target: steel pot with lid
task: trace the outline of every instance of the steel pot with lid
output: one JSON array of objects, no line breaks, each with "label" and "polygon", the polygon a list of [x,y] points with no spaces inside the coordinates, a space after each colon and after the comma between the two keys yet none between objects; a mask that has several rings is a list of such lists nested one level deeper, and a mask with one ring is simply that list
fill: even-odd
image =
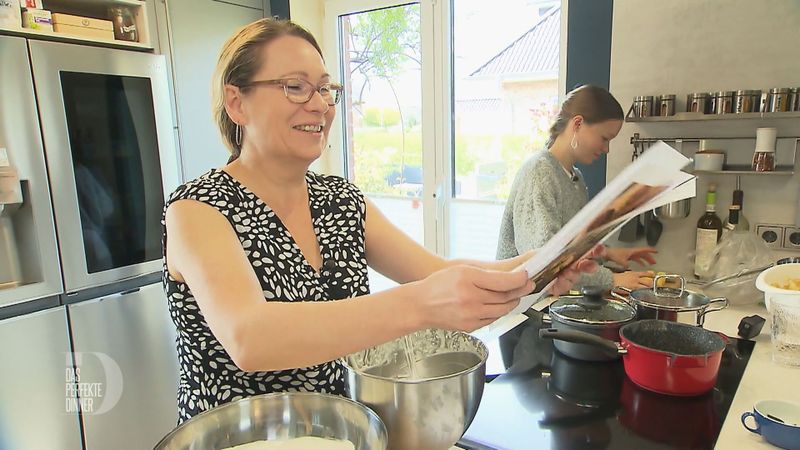
[{"label": "steel pot with lid", "polygon": [[[637,315],[636,309],[627,302],[604,298],[605,289],[601,287],[586,287],[581,290],[582,295],[574,296],[562,296],[548,307],[553,329],[583,331],[611,340],[619,341],[619,330],[622,326],[635,320]],[[599,361],[611,360],[615,358],[596,349],[590,345],[563,341],[555,341],[554,345],[557,350],[570,357],[582,360]]]},{"label": "steel pot with lid", "polygon": [[[616,287],[611,294],[616,298],[629,302],[634,305],[639,319],[658,319],[695,325],[702,326],[707,313],[721,310],[727,307],[729,303],[728,299],[724,297],[711,298],[701,293],[685,289],[686,280],[682,277],[677,275],[656,275],[653,288],[643,288],[632,290],[622,287]],[[666,287],[659,287],[659,284],[670,285],[670,280],[680,280],[680,288]],[[625,291],[629,296],[623,296],[614,291]]]}]

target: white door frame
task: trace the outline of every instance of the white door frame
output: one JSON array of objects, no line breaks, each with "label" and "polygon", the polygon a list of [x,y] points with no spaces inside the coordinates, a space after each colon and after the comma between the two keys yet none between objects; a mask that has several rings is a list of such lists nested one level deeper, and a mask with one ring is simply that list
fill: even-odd
[{"label": "white door frame", "polygon": [[[416,2],[407,0],[325,0],[323,22],[323,52],[333,79],[343,80],[339,51],[339,16],[378,9],[415,3],[420,3],[420,32],[422,61],[421,78],[422,104],[423,190],[422,194],[424,242],[426,248],[440,255],[445,255],[444,200],[447,192],[444,178],[448,176],[443,157],[449,159],[449,135],[444,139],[444,128],[449,122],[450,111],[449,102],[450,77],[443,76],[443,65],[449,66],[449,52],[442,48],[448,42],[446,28],[442,26],[443,9],[449,7],[449,2],[437,0],[420,0]],[[328,173],[345,176],[342,118],[345,114],[338,114],[329,134]]]}]

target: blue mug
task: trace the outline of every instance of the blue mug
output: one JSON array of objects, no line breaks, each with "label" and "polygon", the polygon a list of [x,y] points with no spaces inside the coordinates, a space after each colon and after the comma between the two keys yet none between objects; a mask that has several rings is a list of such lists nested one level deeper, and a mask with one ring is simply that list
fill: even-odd
[{"label": "blue mug", "polygon": [[[754,406],[754,412],[746,412],[741,417],[742,424],[750,431],[760,435],[771,444],[789,450],[800,450],[800,405],[782,401],[771,400],[757,402]],[[755,428],[751,428],[745,420],[749,417],[753,417],[755,421]]]}]

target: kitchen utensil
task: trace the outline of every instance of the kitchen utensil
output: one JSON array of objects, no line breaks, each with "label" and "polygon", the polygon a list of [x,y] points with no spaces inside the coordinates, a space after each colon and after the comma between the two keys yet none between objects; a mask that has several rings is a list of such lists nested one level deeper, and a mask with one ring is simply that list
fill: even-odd
[{"label": "kitchen utensil", "polygon": [[644,232],[644,227],[641,222],[640,219],[641,216],[635,216],[625,223],[621,229],[618,238],[619,241],[624,242],[634,242],[638,240],[643,236]]},{"label": "kitchen utensil", "polygon": [[756,112],[761,94],[761,90],[737,90],[734,96],[734,112],[737,113]]},{"label": "kitchen utensil", "polygon": [[660,206],[654,210],[655,217],[659,219],[681,219],[689,216],[691,208],[691,198],[687,198]]},{"label": "kitchen utensil", "polygon": [[636,160],[640,154],[638,141],[634,141],[633,144],[633,151],[631,160],[632,162]]},{"label": "kitchen utensil", "polygon": [[[753,412],[745,412],[741,417],[742,425],[752,432],[760,435],[771,444],[788,450],[800,450],[800,405],[790,402],[775,400],[758,401],[753,408]],[[750,416],[755,420],[755,425],[752,429],[746,421]]]},{"label": "kitchen utensil", "polygon": [[753,171],[762,172],[773,171],[775,168],[775,156],[777,133],[777,129],[772,127],[761,127],[757,129],[756,144],[752,164]]},{"label": "kitchen utensil", "polygon": [[734,91],[720,91],[713,94],[714,114],[727,114],[733,112],[733,103]]},{"label": "kitchen utensil", "polygon": [[413,358],[418,372],[417,377],[401,378],[396,377],[406,364],[405,337],[348,356],[342,359],[347,372],[347,383],[348,395],[353,399],[373,409],[383,421],[388,431],[390,449],[447,449],[453,446],[463,434],[474,418],[483,393],[488,351],[481,341],[461,331],[420,330],[408,336],[413,346]]},{"label": "kitchen utensil", "polygon": [[621,343],[605,339],[592,334],[573,330],[566,331],[552,328],[540,330],[540,337],[596,345],[598,350],[610,356],[622,356],[626,374],[635,383],[642,388],[666,395],[689,396],[699,395],[708,392],[715,385],[723,352],[727,341],[720,335],[695,326],[662,320],[641,320],[623,326],[620,330]]},{"label": "kitchen utensil", "polygon": [[257,395],[228,403],[206,411],[183,423],[168,434],[155,446],[155,450],[219,449],[261,440],[277,440],[308,436],[348,440],[354,444],[356,449],[371,450],[383,450],[387,448],[388,438],[385,426],[374,412],[363,405],[343,397],[328,394],[292,392]]},{"label": "kitchen utensil", "polygon": [[687,96],[687,105],[686,112],[696,112],[704,114],[709,112],[710,100],[708,93],[703,92],[701,93],[692,93]]},{"label": "kitchen utensil", "polygon": [[789,88],[774,88],[769,90],[769,112],[785,112],[789,110],[790,101],[789,97],[791,92]]},{"label": "kitchen utensil", "polygon": [[785,289],[780,286],[785,286],[793,280],[800,283],[800,263],[784,263],[769,268],[760,273],[756,280],[756,286],[760,291],[764,292],[765,304],[768,310],[770,309],[771,300],[776,297],[781,296],[785,296],[790,298],[800,304],[800,290]]},{"label": "kitchen utensil", "polygon": [[658,242],[663,230],[663,224],[655,216],[653,211],[646,211],[645,214],[646,219],[645,226],[645,235],[647,243],[651,246],[655,246]]},{"label": "kitchen utensil", "polygon": [[661,95],[657,97],[656,115],[661,116],[671,116],[675,114],[675,104],[676,96],[673,94],[668,94],[664,95]]},{"label": "kitchen utensil", "polygon": [[717,278],[706,282],[689,279],[685,282],[692,284],[697,284],[702,289],[710,287],[727,280],[755,273],[760,272],[768,268],[773,266],[773,264],[767,264],[769,265],[762,266],[755,268],[745,268],[734,274],[729,275]]},{"label": "kitchen utensil", "polygon": [[[633,290],[623,287],[615,287],[611,295],[620,300],[627,301],[636,306],[638,319],[659,319],[699,326],[703,325],[706,314],[726,308],[730,302],[725,297],[711,298],[701,293],[685,290],[685,278],[677,275],[655,275],[653,288],[642,288]],[[680,287],[676,289],[672,287],[660,287],[659,284],[669,285],[676,280],[680,280]],[[628,293],[627,297],[620,295],[617,291],[622,291]]]},{"label": "kitchen utensil", "polygon": [[[607,300],[603,298],[604,291],[602,287],[587,286],[582,289],[580,296],[562,296],[550,305],[549,312],[553,328],[564,330],[577,330],[591,333],[612,340],[619,340],[619,327],[636,320],[636,310],[625,301]],[[595,360],[602,361],[615,359],[596,351],[594,347],[581,344],[561,341],[554,341],[556,349],[568,356],[582,360]]]},{"label": "kitchen utensil", "polygon": [[694,164],[694,169],[697,171],[718,171],[723,170],[725,154],[722,150],[703,150],[696,152],[693,158]]},{"label": "kitchen utensil", "polygon": [[653,116],[654,112],[654,96],[636,96],[634,99],[633,108],[633,112],[635,116],[640,118]]}]

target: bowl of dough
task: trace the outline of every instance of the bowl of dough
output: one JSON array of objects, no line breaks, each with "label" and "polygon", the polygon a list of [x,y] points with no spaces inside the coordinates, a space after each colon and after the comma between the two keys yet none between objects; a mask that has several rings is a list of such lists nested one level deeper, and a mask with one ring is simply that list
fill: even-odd
[{"label": "bowl of dough", "polygon": [[343,397],[319,393],[289,392],[259,395],[231,402],[201,413],[180,425],[166,436],[155,446],[155,450],[298,450],[302,449],[329,450],[386,450],[388,441],[386,428],[380,418],[371,410],[364,405]]}]

